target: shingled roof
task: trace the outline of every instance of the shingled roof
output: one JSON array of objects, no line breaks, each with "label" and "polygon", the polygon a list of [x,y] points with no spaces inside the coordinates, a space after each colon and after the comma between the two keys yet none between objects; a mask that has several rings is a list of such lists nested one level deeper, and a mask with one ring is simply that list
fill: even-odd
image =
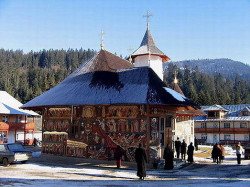
[{"label": "shingled roof", "polygon": [[149,29],[148,27],[141,43],[139,48],[131,55],[132,59],[133,59],[138,56],[143,55],[147,55],[147,54],[160,56],[162,58],[162,62],[165,62],[171,59],[162,52],[162,51],[157,48],[153,38]]},{"label": "shingled roof", "polygon": [[88,61],[82,64],[73,74],[74,75],[91,72],[98,71],[105,71],[116,72],[118,68],[119,69],[124,68],[129,68],[134,66],[126,60],[123,59],[105,50],[101,49],[97,54]]},{"label": "shingled roof", "polygon": [[199,107],[190,100],[171,89],[166,87],[165,83],[161,80],[151,68],[147,67],[140,67],[136,68],[126,61],[104,50],[102,50],[90,60],[82,65],[59,84],[53,88],[23,105],[22,108],[29,108],[38,109],[45,106],[89,105],[108,104],[151,104],[162,105],[185,106],[191,106],[195,108]]},{"label": "shingled roof", "polygon": [[173,82],[172,81],[171,88],[182,95],[184,95],[184,94],[178,84],[179,83]]}]

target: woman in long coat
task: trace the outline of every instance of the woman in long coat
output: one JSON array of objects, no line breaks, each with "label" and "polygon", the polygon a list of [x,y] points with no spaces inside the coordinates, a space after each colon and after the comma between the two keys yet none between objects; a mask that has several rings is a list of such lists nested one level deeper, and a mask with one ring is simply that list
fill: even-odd
[{"label": "woman in long coat", "polygon": [[190,163],[193,163],[194,162],[193,157],[194,150],[194,146],[191,144],[193,144],[192,141],[188,147],[187,153],[188,155],[188,160],[186,160]]},{"label": "woman in long coat", "polygon": [[135,159],[137,163],[137,175],[140,179],[144,180],[144,177],[146,177],[146,168],[147,158],[145,150],[143,149],[141,143],[139,144],[139,148],[136,149],[135,154]]},{"label": "woman in long coat", "polygon": [[173,169],[174,167],[173,161],[174,155],[173,151],[169,146],[167,143],[166,149],[165,147],[163,158],[165,159],[165,165],[164,169]]}]

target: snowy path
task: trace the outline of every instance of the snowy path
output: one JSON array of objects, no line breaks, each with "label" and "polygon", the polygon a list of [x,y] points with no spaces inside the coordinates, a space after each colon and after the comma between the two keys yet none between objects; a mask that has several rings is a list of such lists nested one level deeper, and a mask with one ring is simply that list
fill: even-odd
[{"label": "snowy path", "polygon": [[37,186],[53,186],[57,187],[68,186],[158,186],[162,185],[175,186],[197,186],[195,185],[204,186],[250,186],[250,160],[242,160],[242,165],[237,165],[234,151],[230,148],[227,152],[231,154],[226,157],[226,159],[223,164],[214,164],[210,158],[195,158],[196,163],[190,165],[186,164],[178,168],[171,170],[148,170],[146,180],[144,181],[139,180],[136,174],[135,165],[130,165],[128,168],[116,169],[113,161],[102,162],[86,160],[80,158],[64,157],[46,155],[39,158],[39,153],[34,153],[35,158],[25,164],[14,164],[7,168],[0,165],[0,186]]}]

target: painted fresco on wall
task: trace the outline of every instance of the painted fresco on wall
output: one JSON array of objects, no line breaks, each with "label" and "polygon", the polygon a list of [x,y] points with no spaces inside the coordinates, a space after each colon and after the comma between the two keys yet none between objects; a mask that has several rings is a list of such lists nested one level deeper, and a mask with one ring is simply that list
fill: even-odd
[{"label": "painted fresco on wall", "polygon": [[50,109],[45,109],[44,112],[44,117],[49,118],[71,118],[71,108],[48,108]]},{"label": "painted fresco on wall", "polygon": [[64,132],[47,132],[43,133],[43,141],[42,152],[44,153],[51,154],[62,155],[64,154],[65,144],[65,140],[66,142],[68,138],[68,134]]},{"label": "painted fresco on wall", "polygon": [[169,109],[163,107],[155,106],[151,106],[150,109],[150,114],[161,115],[173,115],[174,114],[172,110],[171,112]]},{"label": "painted fresco on wall", "polygon": [[45,143],[42,150],[46,153],[51,153],[60,154],[64,153],[69,156],[86,157],[97,159],[113,159],[114,150],[119,144],[125,153],[124,159],[132,161],[134,158],[134,152],[140,143],[146,145],[146,135],[147,129],[145,105],[139,105],[137,106],[84,106],[74,107],[73,109],[72,124],[71,121],[71,108],[58,108],[48,109],[44,112],[43,131],[58,132],[66,132],[68,135],[68,140],[85,143],[88,148],[79,147],[69,143],[66,148],[58,146],[54,140],[57,137],[45,136]]},{"label": "painted fresco on wall", "polygon": [[160,143],[159,140],[159,118],[150,118],[150,145],[158,145]]},{"label": "painted fresco on wall", "polygon": [[87,148],[78,147],[74,146],[67,146],[67,156],[82,157],[86,158],[88,153],[87,152]]},{"label": "painted fresco on wall", "polygon": [[64,119],[65,120],[55,119],[45,119],[43,122],[43,127],[44,131],[51,131],[64,132],[68,132],[70,124],[70,120]]}]

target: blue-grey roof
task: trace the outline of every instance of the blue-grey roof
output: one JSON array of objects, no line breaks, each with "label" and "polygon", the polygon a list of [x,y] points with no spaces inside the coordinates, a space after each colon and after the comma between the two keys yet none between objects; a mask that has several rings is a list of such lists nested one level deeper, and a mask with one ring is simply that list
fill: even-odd
[{"label": "blue-grey roof", "polygon": [[[170,94],[166,89],[166,85],[162,82],[151,68],[147,67],[142,67],[140,68],[132,68],[120,70],[119,72],[110,72],[100,71],[87,73],[65,79],[65,80],[55,87],[30,101],[22,106],[22,108],[30,108],[43,106],[66,105],[86,105],[109,104],[123,104],[127,103],[148,104],[173,105],[180,106],[198,106],[184,96],[178,99],[179,94],[173,90]],[[173,94],[174,91],[177,94]]]},{"label": "blue-grey roof", "polygon": [[[53,88],[23,105],[22,108],[38,108],[44,106],[54,106],[77,105],[87,105],[110,104],[151,104],[164,105],[187,106],[199,107],[187,98],[172,90],[167,89],[165,84],[150,67],[132,67],[118,57],[106,51],[102,51],[89,61],[81,66],[59,84]],[[123,67],[120,70],[119,67]]]},{"label": "blue-grey roof", "polygon": [[[238,105],[219,105],[223,108],[227,110],[227,114],[226,114],[225,118],[221,119],[215,119],[207,118],[207,116],[201,116],[195,117],[195,121],[222,121],[220,120],[227,121],[250,121],[250,116],[238,116],[241,111],[245,111],[245,110],[250,108],[250,104],[240,104]],[[203,111],[207,111],[206,109],[212,106],[201,106],[201,108]]]}]

